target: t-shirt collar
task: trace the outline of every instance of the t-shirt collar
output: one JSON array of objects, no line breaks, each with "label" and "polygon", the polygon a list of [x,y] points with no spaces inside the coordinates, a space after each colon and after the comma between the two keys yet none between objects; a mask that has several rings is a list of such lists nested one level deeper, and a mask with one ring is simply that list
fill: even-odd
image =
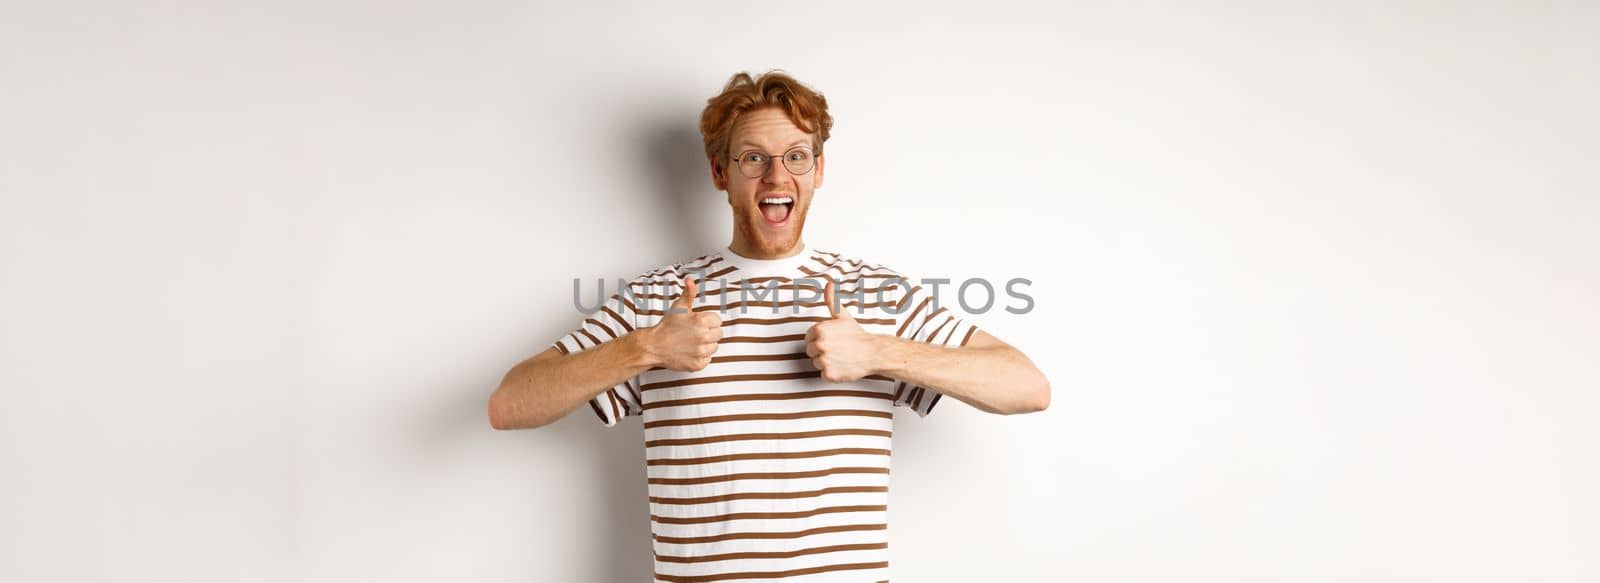
[{"label": "t-shirt collar", "polygon": [[778,276],[795,277],[805,275],[797,269],[812,256],[812,249],[802,241],[799,250],[791,256],[773,259],[757,259],[744,257],[736,253],[729,247],[724,247],[718,251],[726,263],[737,268],[735,272],[728,274],[734,278]]}]

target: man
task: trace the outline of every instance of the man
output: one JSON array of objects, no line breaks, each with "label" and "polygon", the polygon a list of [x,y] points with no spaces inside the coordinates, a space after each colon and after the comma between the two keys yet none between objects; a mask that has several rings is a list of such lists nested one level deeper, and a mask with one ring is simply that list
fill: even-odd
[{"label": "man", "polygon": [[808,246],[801,238],[806,215],[824,175],[823,147],[833,123],[823,96],[778,71],[757,78],[740,72],[706,106],[700,123],[714,186],[727,193],[735,228],[729,247],[644,273],[607,299],[599,311],[545,351],[511,368],[489,401],[489,420],[496,429],[533,428],[555,421],[585,403],[607,427],[630,415],[643,416],[656,580],[674,582],[779,579],[806,581],[888,581],[887,506],[893,405],[904,405],[925,417],[945,394],[992,414],[1042,411],[1049,403],[1049,382],[1023,354],[952,313],[929,290],[890,268]]}]

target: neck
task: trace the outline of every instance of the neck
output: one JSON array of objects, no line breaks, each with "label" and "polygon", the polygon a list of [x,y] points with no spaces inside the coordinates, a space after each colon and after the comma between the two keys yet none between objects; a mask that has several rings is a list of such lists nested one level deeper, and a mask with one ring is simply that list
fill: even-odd
[{"label": "neck", "polygon": [[731,251],[740,256],[751,259],[760,259],[764,260],[791,257],[798,253],[803,248],[803,241],[797,238],[794,243],[786,248],[773,248],[763,247],[743,238],[735,237],[729,247]]}]

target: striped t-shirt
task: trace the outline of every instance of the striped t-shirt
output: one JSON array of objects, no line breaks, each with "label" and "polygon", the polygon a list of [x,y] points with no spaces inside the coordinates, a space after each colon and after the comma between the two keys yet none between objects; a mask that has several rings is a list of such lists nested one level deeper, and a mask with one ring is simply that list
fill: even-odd
[{"label": "striped t-shirt", "polygon": [[903,405],[926,417],[942,396],[928,388],[877,375],[848,383],[826,383],[805,352],[805,332],[830,315],[820,289],[825,277],[835,280],[838,301],[866,331],[947,346],[964,346],[978,329],[945,306],[954,301],[889,268],[806,247],[798,255],[768,261],[745,258],[725,249],[648,272],[630,281],[579,327],[553,344],[563,355],[583,350],[661,321],[687,275],[698,280],[694,311],[717,310],[722,316],[722,338],[709,366],[694,373],[654,368],[596,395],[588,405],[608,427],[631,415],[642,415],[656,582],[728,581],[876,582],[888,580],[888,495],[893,405]]}]

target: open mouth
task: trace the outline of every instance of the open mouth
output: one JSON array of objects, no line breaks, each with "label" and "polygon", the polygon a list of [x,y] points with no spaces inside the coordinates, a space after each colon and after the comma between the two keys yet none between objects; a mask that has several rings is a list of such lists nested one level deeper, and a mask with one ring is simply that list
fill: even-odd
[{"label": "open mouth", "polygon": [[768,196],[761,199],[758,206],[764,219],[772,226],[781,226],[787,223],[794,205],[794,197],[787,195],[777,195],[775,196]]}]

